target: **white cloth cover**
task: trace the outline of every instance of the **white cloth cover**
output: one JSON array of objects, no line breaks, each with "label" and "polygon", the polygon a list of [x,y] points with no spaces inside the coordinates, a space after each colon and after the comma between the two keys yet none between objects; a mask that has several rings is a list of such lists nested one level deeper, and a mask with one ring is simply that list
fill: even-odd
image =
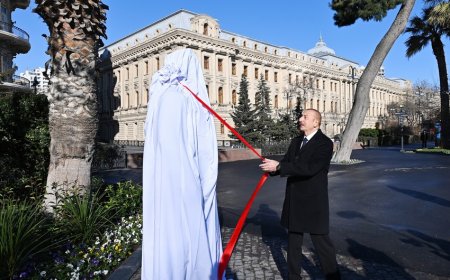
[{"label": "white cloth cover", "polygon": [[166,58],[164,67],[153,75],[149,93],[150,97],[145,127],[145,138],[143,172],[143,233],[142,256],[142,280],[217,279],[218,264],[222,253],[222,248],[216,198],[216,186],[218,167],[217,143],[213,117],[189,92],[180,85],[179,81],[185,84],[207,104],[210,105],[200,64],[194,52],[189,49],[181,49],[169,54]]}]

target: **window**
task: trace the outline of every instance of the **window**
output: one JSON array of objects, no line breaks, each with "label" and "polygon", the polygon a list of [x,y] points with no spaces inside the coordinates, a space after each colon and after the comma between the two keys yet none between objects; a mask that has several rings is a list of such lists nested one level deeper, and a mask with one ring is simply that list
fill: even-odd
[{"label": "window", "polygon": [[269,52],[268,51],[268,47],[265,47],[264,50],[265,53]]},{"label": "window", "polygon": [[247,77],[248,73],[248,66],[244,66],[244,71],[243,76]]},{"label": "window", "polygon": [[292,109],[292,101],[293,100],[289,99],[288,104],[288,108],[291,109]]},{"label": "window", "polygon": [[232,93],[232,104],[235,105],[236,105],[237,101],[237,99],[236,101],[237,97],[236,90],[233,90]]},{"label": "window", "polygon": [[325,113],[326,109],[326,101],[323,101],[323,110]]},{"label": "window", "polygon": [[157,70],[161,69],[160,68],[160,58],[158,57],[156,58],[156,62]]},{"label": "window", "polygon": [[338,112],[337,109],[337,102],[334,102],[334,106],[335,106],[334,112],[337,113]]},{"label": "window", "polygon": [[274,107],[277,108],[278,108],[278,95],[275,95],[274,100]]},{"label": "window", "polygon": [[278,82],[278,73],[276,72],[274,72],[274,82]]},{"label": "window", "polygon": [[325,90],[325,84],[326,84],[324,80],[322,83],[322,89]]},{"label": "window", "polygon": [[313,108],[313,99],[310,99],[310,108]]},{"label": "window", "polygon": [[277,50],[274,50],[274,54],[277,55]]},{"label": "window", "polygon": [[319,79],[316,79],[316,88],[319,89]]},{"label": "window", "polygon": [[333,102],[334,101],[331,101],[330,106],[330,111],[333,112],[334,111]]},{"label": "window", "polygon": [[318,99],[316,102],[316,106],[317,106],[316,108],[319,112],[320,110],[320,104]]},{"label": "window", "polygon": [[296,83],[300,82],[299,81],[299,76],[297,74],[295,79]]},{"label": "window", "polygon": [[209,85],[206,85],[206,88],[208,97],[210,97],[209,90]]},{"label": "window", "polygon": [[288,79],[289,84],[291,84],[292,80],[292,74],[290,73],[289,72]]},{"label": "window", "polygon": [[224,124],[221,124],[220,127],[220,132],[221,134],[225,134],[225,129]]},{"label": "window", "polygon": [[208,23],[205,23],[203,26],[203,35],[206,35],[207,37],[208,33]]},{"label": "window", "polygon": [[127,66],[126,71],[126,80],[129,80],[129,69]]},{"label": "window", "polygon": [[243,43],[243,47],[247,47],[247,42],[245,40]]},{"label": "window", "polygon": [[288,52],[288,57],[292,56],[291,55],[291,52],[289,50]]},{"label": "window", "polygon": [[218,102],[219,104],[223,104],[223,88],[221,87],[219,87],[218,92]]},{"label": "window", "polygon": [[138,77],[139,75],[139,66],[137,63],[135,66],[135,73],[136,75],[134,76]]},{"label": "window", "polygon": [[265,70],[265,80],[268,81],[269,71],[267,70]]},{"label": "window", "polygon": [[258,49],[258,45],[256,44],[254,44],[254,50],[257,50]]},{"label": "window", "polygon": [[231,39],[232,43],[235,43],[236,39],[234,37]]},{"label": "window", "polygon": [[209,70],[209,58],[208,56],[204,56],[204,68],[205,70]]},{"label": "window", "polygon": [[254,75],[255,79],[258,79],[259,70],[260,69],[256,68],[255,69]]},{"label": "window", "polygon": [[223,59],[218,59],[218,70],[219,72],[223,72]]},{"label": "window", "polygon": [[145,73],[146,75],[149,74],[149,65],[148,61],[145,61]]},{"label": "window", "polygon": [[135,107],[139,107],[138,106],[140,103],[140,98],[139,91],[136,91],[136,100]]},{"label": "window", "polygon": [[232,63],[232,75],[236,75],[236,63]]}]

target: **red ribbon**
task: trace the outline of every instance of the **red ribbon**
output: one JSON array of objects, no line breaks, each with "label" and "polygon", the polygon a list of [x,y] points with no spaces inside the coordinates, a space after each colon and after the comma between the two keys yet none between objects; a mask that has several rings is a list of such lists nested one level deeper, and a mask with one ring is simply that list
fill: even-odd
[{"label": "red ribbon", "polygon": [[[229,261],[231,257],[233,251],[241,232],[249,212],[256,196],[260,190],[267,179],[269,174],[266,171],[261,177],[257,185],[245,207],[243,211],[233,232],[229,242],[226,247],[221,257],[219,264],[218,275],[218,279],[222,279],[222,276]],[[243,143],[254,153],[262,160],[265,159],[258,153],[254,147],[250,144],[232,127],[219,115],[209,106],[202,100],[187,86],[180,82],[180,84],[192,94],[201,104],[223,124]]]}]

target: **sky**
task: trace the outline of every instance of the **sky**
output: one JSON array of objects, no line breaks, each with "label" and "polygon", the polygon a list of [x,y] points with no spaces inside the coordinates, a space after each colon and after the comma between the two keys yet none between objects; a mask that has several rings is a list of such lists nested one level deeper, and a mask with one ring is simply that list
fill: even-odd
[{"label": "sky", "polygon": [[[328,47],[335,49],[336,55],[354,61],[361,65],[367,64],[375,48],[393,21],[398,11],[399,7],[388,12],[387,16],[380,22],[372,21],[366,22],[358,19],[352,26],[338,27],[334,25],[333,12],[329,6],[330,0],[307,0],[274,1],[232,0],[223,1],[211,0],[168,0],[164,1],[146,0],[103,0],[109,7],[106,24],[108,38],[103,40],[106,46],[181,9],[200,14],[206,14],[218,20],[221,29],[267,43],[306,52],[315,46],[321,35]],[[389,78],[404,78],[416,83],[422,81],[426,81],[432,85],[439,85],[439,78],[436,60],[432,52],[431,46],[427,46],[420,52],[409,59],[405,57],[406,48],[404,44],[409,35],[403,34],[396,42],[384,62],[385,76]],[[47,47],[46,42],[41,35],[49,33],[46,25],[40,17],[31,11],[35,6],[34,1],[30,1],[30,6],[25,10],[17,9],[12,15],[12,20],[30,35],[31,50],[26,54],[17,55],[14,61],[18,68],[17,73],[43,66],[49,58],[45,53]],[[423,0],[417,0],[412,15],[419,15],[423,6]],[[443,38],[448,65],[450,51],[449,44],[449,38]]]}]

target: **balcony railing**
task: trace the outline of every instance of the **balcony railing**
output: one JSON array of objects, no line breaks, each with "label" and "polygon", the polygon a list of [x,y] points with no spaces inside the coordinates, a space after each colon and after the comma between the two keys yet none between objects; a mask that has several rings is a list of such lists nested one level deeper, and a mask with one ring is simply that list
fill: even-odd
[{"label": "balcony railing", "polygon": [[29,41],[29,37],[28,33],[21,29],[8,22],[6,22],[0,21],[0,30],[8,32],[13,34],[27,41]]}]

